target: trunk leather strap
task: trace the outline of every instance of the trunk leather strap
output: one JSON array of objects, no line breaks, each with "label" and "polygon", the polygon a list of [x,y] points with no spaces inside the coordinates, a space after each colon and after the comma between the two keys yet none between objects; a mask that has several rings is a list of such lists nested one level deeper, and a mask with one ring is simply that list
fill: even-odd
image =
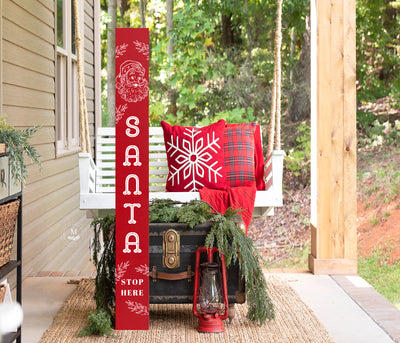
[{"label": "trunk leather strap", "polygon": [[155,267],[154,265],[152,269],[149,274],[149,275],[153,280],[155,283],[157,279],[159,279],[173,281],[187,279],[189,283],[194,275],[194,273],[191,269],[191,268],[190,264],[187,271],[178,273],[169,273],[161,272],[157,271],[156,265]]}]

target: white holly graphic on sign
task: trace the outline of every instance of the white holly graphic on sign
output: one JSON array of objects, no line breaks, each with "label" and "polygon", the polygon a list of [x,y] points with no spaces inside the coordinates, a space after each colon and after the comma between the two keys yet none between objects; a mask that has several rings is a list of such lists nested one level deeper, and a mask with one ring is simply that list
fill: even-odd
[{"label": "white holly graphic on sign", "polygon": [[149,45],[145,43],[141,42],[137,40],[135,41],[133,41],[138,52],[146,56],[147,60],[149,60]]},{"label": "white holly graphic on sign", "polygon": [[115,53],[115,57],[118,58],[119,58],[119,57],[124,55],[127,49],[128,45],[127,43],[123,43],[123,44],[116,46]]},{"label": "white holly graphic on sign", "polygon": [[125,302],[128,306],[128,308],[130,311],[139,315],[148,315],[148,307],[138,302],[134,302],[129,300]]},{"label": "white holly graphic on sign", "polygon": [[130,262],[128,261],[124,262],[122,262],[116,267],[115,276],[115,282],[117,283],[121,282],[120,281],[124,276],[129,266]]},{"label": "white holly graphic on sign", "polygon": [[142,274],[146,276],[149,276],[149,266],[148,268],[147,264],[143,264],[138,267],[135,267],[135,271],[138,273]]},{"label": "white holly graphic on sign", "polygon": [[120,68],[119,73],[116,78],[116,89],[121,98],[128,102],[135,102],[141,101],[147,97],[149,89],[148,86],[148,82],[146,79],[145,74],[146,70],[141,64],[140,62],[128,60],[121,64]]},{"label": "white holly graphic on sign", "polygon": [[182,139],[181,144],[178,137],[171,136],[171,141],[167,143],[168,148],[167,150],[172,158],[174,158],[179,167],[171,166],[172,171],[169,176],[168,180],[171,180],[173,186],[175,182],[180,185],[180,176],[182,171],[184,181],[189,180],[188,184],[184,186],[185,190],[190,191],[196,191],[205,186],[199,179],[200,178],[204,179],[207,176],[209,182],[217,182],[218,177],[222,177],[221,170],[222,166],[217,168],[218,160],[211,164],[211,161],[213,157],[208,150],[212,150],[216,155],[221,147],[218,143],[219,139],[215,137],[215,132],[212,132],[212,137],[208,132],[206,142],[204,137],[195,138],[201,133],[201,129],[191,128],[186,128],[184,132],[186,139]]},{"label": "white holly graphic on sign", "polygon": [[127,104],[123,104],[125,105],[120,105],[116,108],[115,113],[115,120],[117,124],[123,117],[128,106]]}]

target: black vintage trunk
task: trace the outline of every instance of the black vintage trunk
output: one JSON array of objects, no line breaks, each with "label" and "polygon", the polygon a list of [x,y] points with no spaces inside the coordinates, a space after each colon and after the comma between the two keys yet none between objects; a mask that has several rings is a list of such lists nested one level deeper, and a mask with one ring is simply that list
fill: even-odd
[{"label": "black vintage trunk", "polygon": [[[206,236],[210,229],[210,224],[202,224],[190,229],[188,225],[175,223],[157,224],[152,223],[149,230],[150,240],[149,254],[150,268],[150,303],[192,303],[194,286],[195,254],[198,247],[204,246]],[[229,304],[240,303],[244,303],[245,299],[244,286],[244,281],[241,276],[237,263],[228,267],[227,274],[228,298]],[[173,249],[167,242],[170,241],[180,241],[179,248],[179,256],[171,253]],[[203,263],[206,261],[206,256],[201,255]],[[179,258],[179,266],[174,265]],[[218,258],[218,254],[214,254],[214,259]],[[170,280],[174,278],[183,278],[185,279]],[[193,275],[187,279],[187,274]],[[170,267],[166,266],[170,263]]]}]

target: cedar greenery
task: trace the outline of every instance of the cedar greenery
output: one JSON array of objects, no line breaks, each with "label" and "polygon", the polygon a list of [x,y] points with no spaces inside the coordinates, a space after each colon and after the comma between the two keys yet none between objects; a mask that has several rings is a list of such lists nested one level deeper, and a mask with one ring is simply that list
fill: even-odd
[{"label": "cedar greenery", "polygon": [[96,268],[95,291],[96,308],[98,312],[105,311],[111,317],[113,324],[115,321],[115,214],[111,215],[108,215],[103,218],[94,220],[91,225],[94,229],[94,239],[92,245],[93,261]]},{"label": "cedar greenery", "polygon": [[29,144],[28,140],[39,130],[39,126],[35,126],[24,130],[17,130],[11,125],[7,123],[6,119],[3,115],[0,119],[0,143],[5,143],[9,153],[10,158],[9,158],[11,169],[11,174],[14,179],[24,184],[27,173],[27,167],[24,161],[24,153],[36,164],[40,166],[40,162],[39,160],[40,156],[35,148]]},{"label": "cedar greenery", "polygon": [[237,216],[237,210],[233,210],[229,208],[224,215],[217,213],[211,218],[212,226],[209,234],[207,235],[205,245],[208,247],[216,246],[220,252],[224,253],[227,267],[238,260],[242,275],[245,279],[248,308],[247,318],[251,321],[263,324],[268,320],[274,319],[275,316],[273,304],[267,293],[267,284],[260,264],[260,260],[265,262],[253,243],[252,239],[246,236],[241,228],[237,225],[233,219]]},{"label": "cedar greenery", "polygon": [[[208,247],[216,246],[224,254],[227,267],[238,260],[245,281],[248,306],[247,318],[253,322],[262,324],[274,318],[274,308],[267,292],[267,284],[259,261],[265,262],[250,238],[246,236],[241,228],[234,221],[238,217],[237,210],[228,209],[224,215],[212,210],[210,205],[202,201],[193,201],[182,205],[169,199],[158,199],[153,201],[149,208],[149,218],[151,223],[164,223],[175,222],[188,224],[191,229],[197,225],[207,222],[212,224],[210,232],[206,237],[205,244]],[[95,298],[98,313],[103,310],[110,314],[114,322],[115,302],[115,215],[108,215],[102,219],[98,219],[92,222],[95,232],[93,247],[93,260],[97,269]],[[104,249],[101,255],[101,236],[103,236]]]}]

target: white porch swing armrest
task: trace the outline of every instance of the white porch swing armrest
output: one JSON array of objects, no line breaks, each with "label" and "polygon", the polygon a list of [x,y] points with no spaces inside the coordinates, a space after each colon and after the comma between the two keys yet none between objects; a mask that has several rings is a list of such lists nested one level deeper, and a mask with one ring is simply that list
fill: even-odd
[{"label": "white porch swing armrest", "polygon": [[274,207],[280,207],[283,205],[282,182],[283,168],[283,164],[285,153],[283,150],[273,150],[271,159],[272,167],[272,184],[267,190],[263,191],[257,191],[256,196],[254,207],[253,215],[259,215],[263,216],[268,215],[274,215]]},{"label": "white porch swing armrest", "polygon": [[79,156],[79,164],[80,186],[80,190],[81,200],[80,207],[85,209],[85,204],[86,202],[82,195],[89,194],[96,194],[96,178],[97,168],[90,154],[88,153],[79,153],[78,158]]}]

